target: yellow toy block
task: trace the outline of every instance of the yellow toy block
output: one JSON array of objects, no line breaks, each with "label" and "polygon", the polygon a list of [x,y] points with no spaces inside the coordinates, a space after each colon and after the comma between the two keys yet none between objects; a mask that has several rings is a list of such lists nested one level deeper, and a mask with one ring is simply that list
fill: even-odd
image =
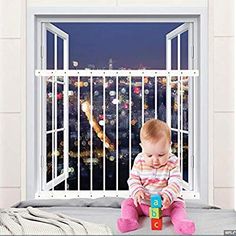
[{"label": "yellow toy block", "polygon": [[162,212],[160,208],[155,208],[149,207],[149,217],[152,218],[157,219],[161,218],[161,216]]}]

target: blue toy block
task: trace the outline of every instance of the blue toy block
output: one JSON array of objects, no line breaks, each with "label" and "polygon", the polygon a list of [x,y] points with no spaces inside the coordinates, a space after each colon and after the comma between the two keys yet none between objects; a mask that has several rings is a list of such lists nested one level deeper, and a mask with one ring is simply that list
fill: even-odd
[{"label": "blue toy block", "polygon": [[162,200],[160,195],[158,194],[155,194],[151,195],[151,199],[150,197],[151,203],[151,208],[161,208],[162,206]]}]

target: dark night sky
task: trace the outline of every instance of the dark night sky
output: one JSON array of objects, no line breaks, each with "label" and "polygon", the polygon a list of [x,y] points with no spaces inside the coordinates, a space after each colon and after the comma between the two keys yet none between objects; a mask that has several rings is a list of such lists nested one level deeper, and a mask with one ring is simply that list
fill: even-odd
[{"label": "dark night sky", "polygon": [[[87,65],[92,64],[100,69],[104,68],[108,68],[108,62],[109,58],[113,58],[113,69],[118,69],[122,67],[134,69],[138,69],[141,65],[149,69],[165,69],[166,53],[165,35],[180,25],[182,23],[54,23],[54,25],[69,34],[69,43],[70,47],[69,52],[69,65],[70,69],[73,69],[72,62],[74,60],[79,61],[79,69],[85,68]],[[52,35],[48,35],[48,69],[52,69],[53,59],[53,40]],[[187,57],[183,54],[182,58],[183,64],[187,62]],[[186,45],[187,37],[183,37],[182,45]],[[59,41],[57,46],[62,48],[62,42]],[[176,47],[173,43],[173,52]],[[175,58],[172,64],[176,64]],[[58,56],[62,58],[61,52]],[[62,61],[57,64],[62,64]]]}]

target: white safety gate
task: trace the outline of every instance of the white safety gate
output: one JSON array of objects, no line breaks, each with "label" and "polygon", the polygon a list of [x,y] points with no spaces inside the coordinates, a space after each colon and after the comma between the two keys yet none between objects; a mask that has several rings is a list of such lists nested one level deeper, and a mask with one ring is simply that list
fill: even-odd
[{"label": "white safety gate", "polygon": [[[92,187],[93,165],[91,160],[90,164],[90,175],[91,173],[90,184],[91,187],[89,191],[83,190],[80,191],[79,184],[80,161],[78,161],[78,191],[71,191],[67,189],[65,184],[65,190],[54,190],[55,186],[68,178],[69,167],[68,162],[68,117],[68,79],[72,76],[77,78],[79,85],[81,76],[89,79],[92,87],[93,78],[100,77],[104,79],[108,77],[112,78],[126,77],[130,80],[129,87],[131,92],[131,84],[132,78],[141,77],[143,81],[145,77],[152,78],[155,82],[156,80],[166,78],[167,84],[167,91],[171,91],[171,86],[176,83],[170,79],[174,77],[178,77],[181,85],[178,89],[180,93],[187,89],[186,85],[184,86],[190,79],[193,80],[198,77],[198,71],[194,70],[183,71],[181,70],[177,71],[171,70],[160,71],[148,70],[143,71],[139,70],[126,71],[106,70],[38,70],[34,73],[40,84],[40,88],[42,89],[39,107],[42,114],[40,122],[42,128],[39,136],[41,151],[41,160],[42,172],[40,187],[36,197],[55,196],[59,197],[72,196],[125,196],[129,195],[127,191],[122,191],[118,189],[118,171],[116,171],[116,191],[107,191],[105,188],[105,161],[103,161],[103,189],[94,191]],[[64,173],[59,176],[56,175],[57,161],[57,134],[60,132],[64,132],[64,152],[63,156],[64,164]],[[57,104],[56,87],[62,84],[64,96],[64,102],[63,106],[64,112],[64,126],[59,128],[57,125]],[[53,135],[55,140],[50,151],[52,152],[52,178],[48,181],[46,177],[47,155],[46,144],[48,135]],[[46,113],[47,105],[46,98],[48,97],[48,93],[46,90],[46,84],[48,84],[52,82],[52,89],[51,96],[53,100],[52,104],[54,108],[52,108],[52,127],[47,130],[47,124]],[[92,135],[94,121],[92,116],[93,112],[93,97],[91,92],[90,95],[90,105],[83,105],[79,100],[77,105],[82,107],[78,109],[78,114],[81,109],[85,112],[89,112],[90,126],[90,131]],[[105,158],[106,149],[109,145],[106,141],[105,135],[106,131],[106,123],[104,121],[103,139],[103,158]],[[116,164],[118,169],[118,133],[119,131],[117,127],[116,132],[117,141],[116,139]],[[142,122],[144,122],[144,95],[142,98]],[[131,145],[131,120],[129,117],[129,141]],[[90,151],[91,159],[93,158],[92,152],[93,142],[91,139],[90,146]],[[78,139],[80,139],[80,125],[78,121]],[[167,114],[171,113],[171,107],[167,106]],[[131,169],[131,151],[129,154],[130,167]],[[106,117],[106,110],[104,109],[103,110],[103,116]],[[80,88],[78,85],[78,99],[80,92]],[[117,108],[116,111],[118,115],[118,101],[116,104]],[[144,89],[144,81],[142,83],[142,92]],[[104,100],[103,108],[105,107],[105,96],[103,96]],[[131,96],[129,96],[129,104],[131,104]],[[80,153],[80,145],[78,145],[78,153]],[[116,125],[119,122],[117,114]],[[104,85],[103,93],[105,94],[105,87]],[[178,153],[182,154],[181,148]],[[118,90],[118,81],[116,89]],[[193,190],[195,196],[197,195]],[[167,96],[171,96],[168,93]],[[192,172],[194,170],[188,170]],[[193,156],[192,154],[189,158]]]}]

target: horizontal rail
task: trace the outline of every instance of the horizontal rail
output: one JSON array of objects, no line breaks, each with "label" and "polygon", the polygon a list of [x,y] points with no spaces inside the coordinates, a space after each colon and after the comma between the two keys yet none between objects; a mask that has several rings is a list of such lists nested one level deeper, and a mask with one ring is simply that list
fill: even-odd
[{"label": "horizontal rail", "polygon": [[[97,191],[95,190],[92,192],[88,190],[84,190],[72,191],[74,190],[67,191],[61,190],[58,190],[54,191],[42,191],[35,194],[35,198],[38,199],[47,199],[52,198],[56,199],[71,198],[89,198],[108,197],[118,197],[125,198],[130,197],[129,191],[125,190],[113,191],[105,190],[107,191]],[[192,191],[182,191],[180,196],[184,198],[185,199],[199,199],[200,197],[198,192]]]},{"label": "horizontal rail", "polygon": [[199,71],[197,70],[36,70],[35,73],[36,76],[138,76],[136,77],[143,76],[194,76],[199,76]]}]

